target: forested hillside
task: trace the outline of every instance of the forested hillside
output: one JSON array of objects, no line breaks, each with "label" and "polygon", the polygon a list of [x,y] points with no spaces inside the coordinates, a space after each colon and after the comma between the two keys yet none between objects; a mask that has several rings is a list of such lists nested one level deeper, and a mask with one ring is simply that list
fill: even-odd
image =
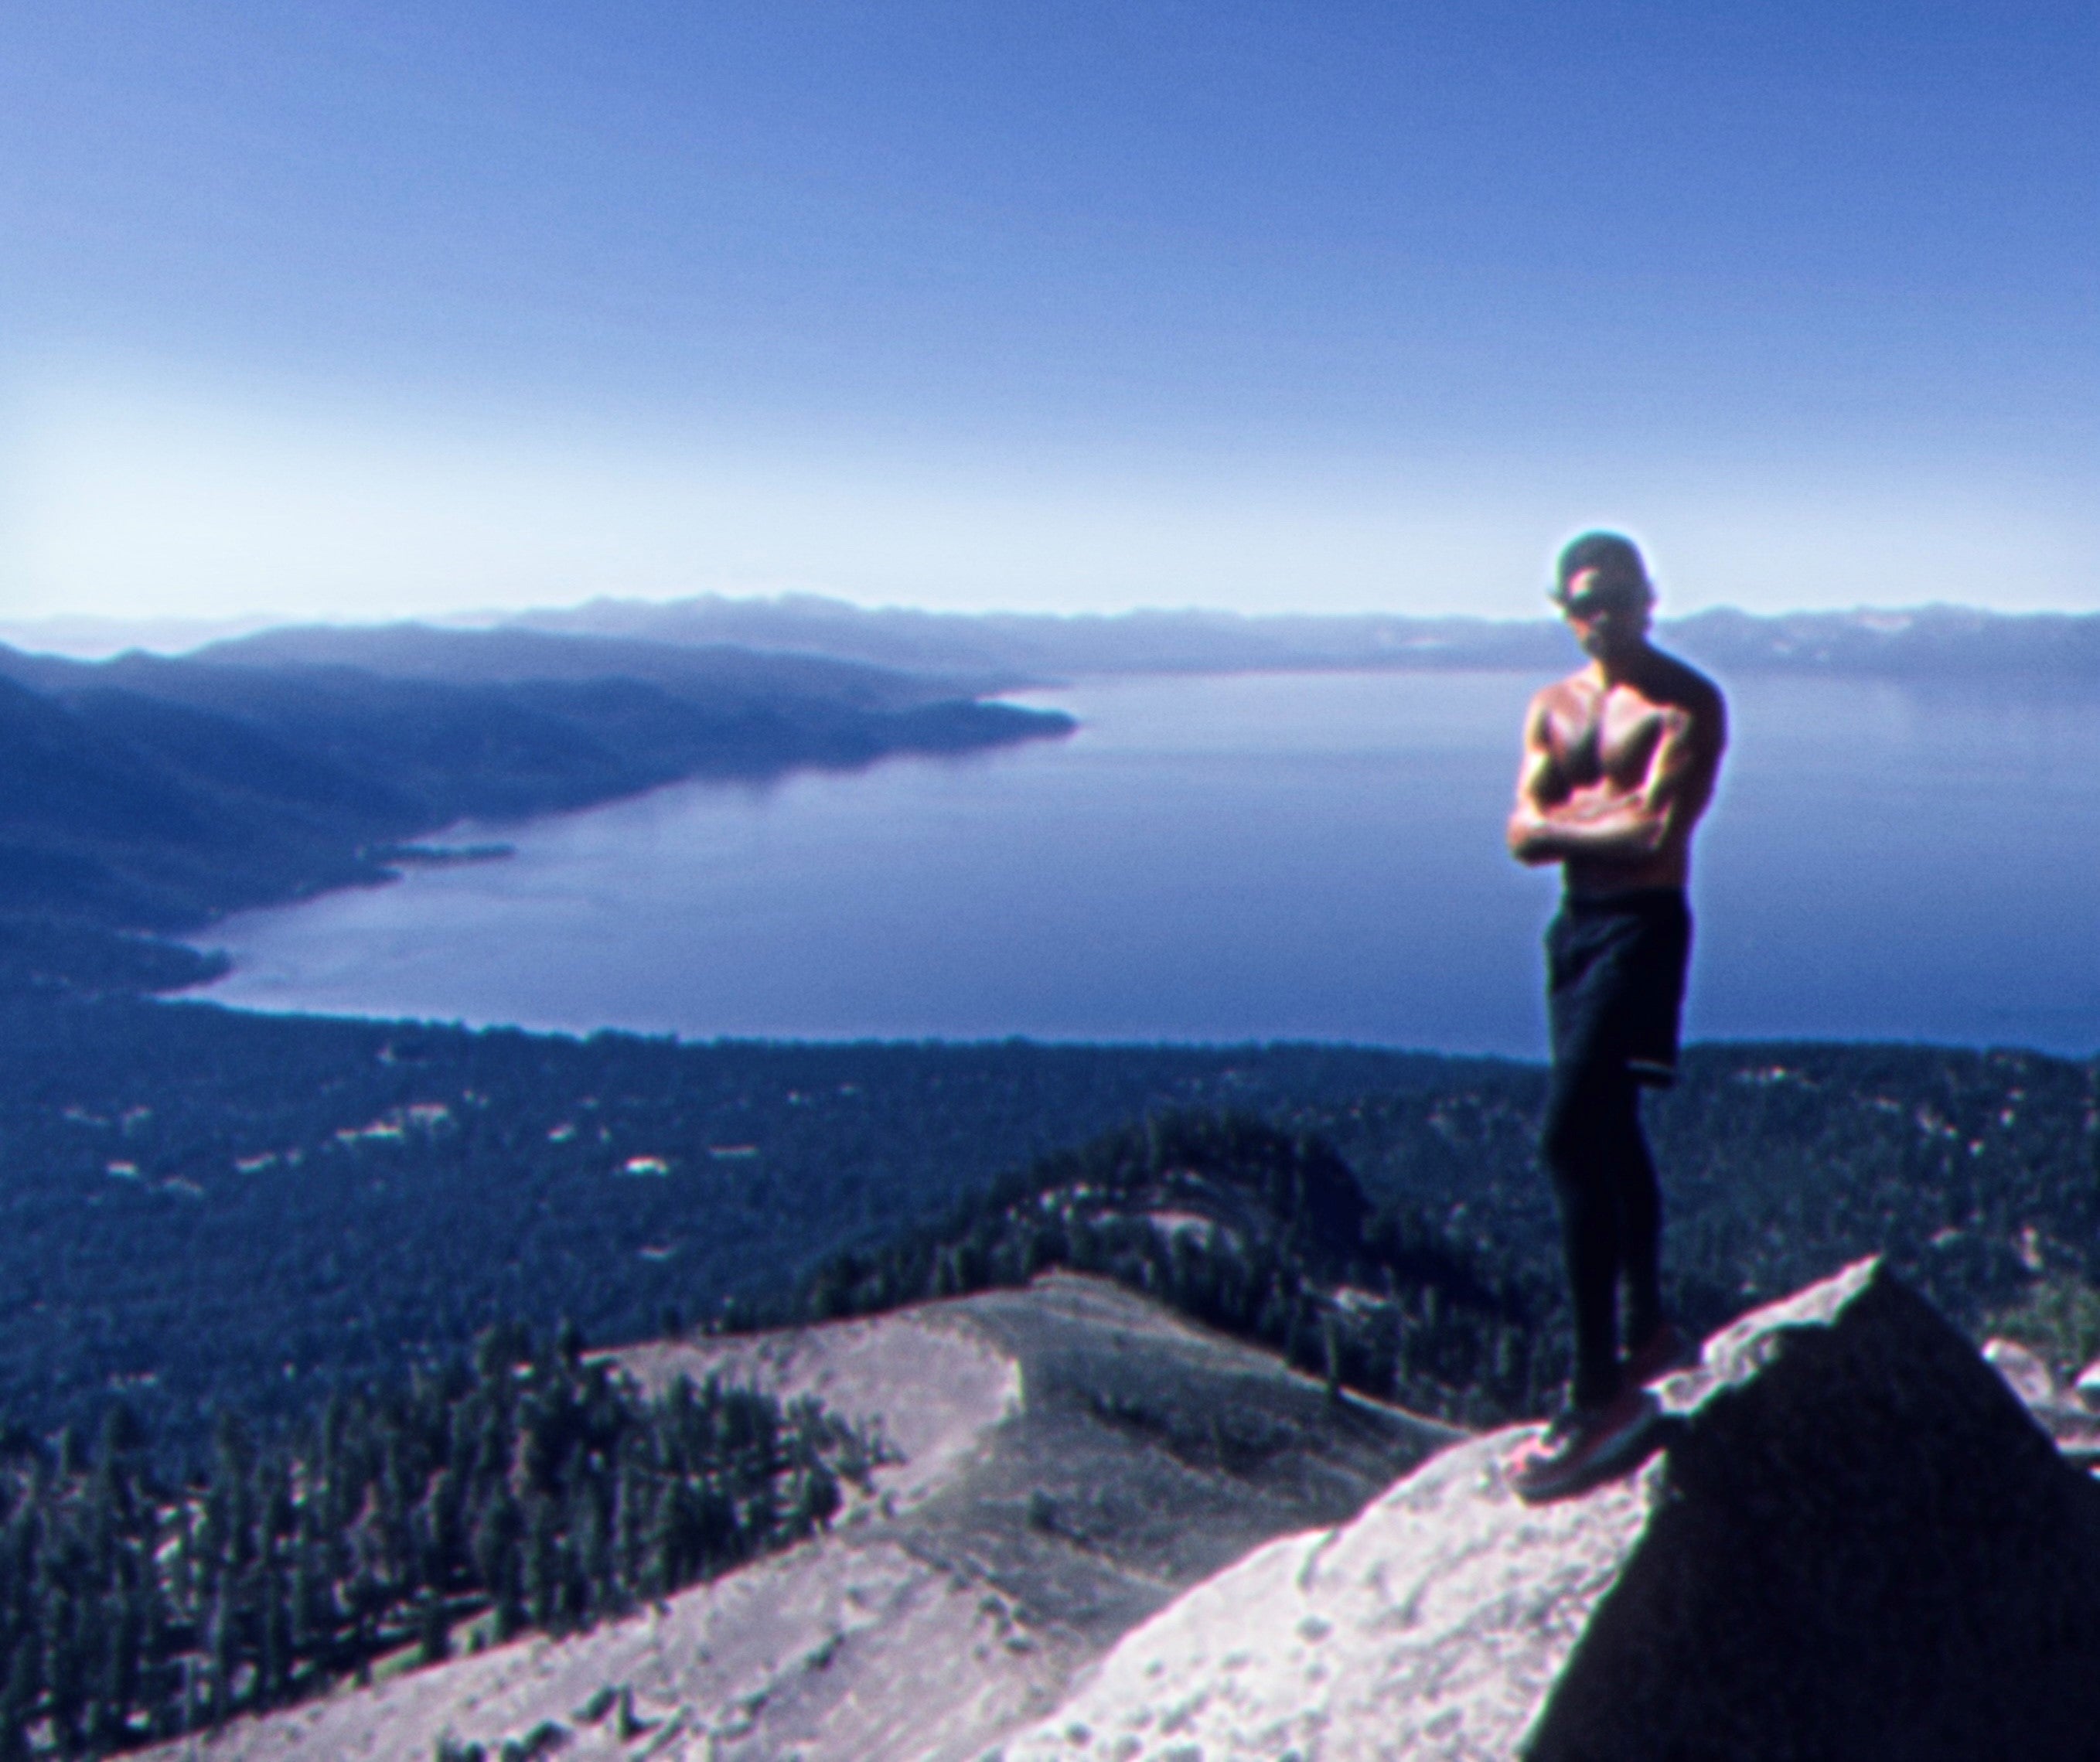
[{"label": "forested hillside", "polygon": [[[1525,1065],[1339,1047],[709,1044],[245,1015],[203,1005],[17,996],[0,1013],[0,1755],[33,1728],[67,1753],[95,1754],[313,1692],[378,1661],[433,1658],[471,1636],[589,1623],[823,1523],[872,1447],[822,1414],[718,1388],[645,1399],[579,1350],[664,1328],[854,1314],[1074,1267],[1119,1280],[1330,1381],[1472,1423],[1536,1412],[1554,1399],[1566,1348],[1552,1206],[1531,1150],[1543,1073]],[[1691,1051],[1682,1086],[1650,1107],[1670,1200],[1667,1258],[1675,1302],[1701,1329],[1860,1255],[1882,1251],[1967,1325],[2014,1303],[2088,1322],[2100,1313],[2100,1117],[2093,1067],[2026,1054],[1905,1046],[1706,1046]]]},{"label": "forested hillside", "polygon": [[232,1413],[221,1417],[208,1472],[184,1484],[159,1472],[129,1412],[112,1407],[91,1451],[70,1431],[52,1448],[15,1434],[0,1450],[0,1762],[42,1754],[100,1755],[302,1698],[382,1662],[434,1663],[458,1644],[496,1643],[527,1627],[561,1633],[620,1613],[808,1535],[840,1507],[840,1478],[865,1481],[871,1444],[810,1401],[788,1407],[752,1390],[678,1382],[655,1399],[573,1350],[495,1329],[474,1355],[373,1399],[337,1399],[293,1439],[257,1440]]},{"label": "forested hillside", "polygon": [[[1811,1042],[1696,1046],[1688,1050],[1679,1086],[1648,1099],[1645,1113],[1666,1189],[1666,1258],[1684,1308],[1707,1323],[1795,1288],[1860,1255],[1879,1252],[1965,1324],[2015,1296],[2037,1271],[2100,1278],[2100,1092],[2094,1064],[2018,1051]],[[1526,1086],[1455,1085],[1290,1110],[1278,1117],[1328,1135],[1374,1196],[1440,1208],[1446,1224],[1480,1253],[1546,1262],[1558,1252],[1555,1214],[1530,1146],[1544,1077],[1529,1072]]]},{"label": "forested hillside", "polygon": [[[202,1447],[214,1410],[229,1403],[267,1416],[307,1412],[338,1382],[403,1369],[507,1319],[550,1328],[566,1315],[596,1341],[634,1338],[712,1313],[729,1294],[766,1293],[845,1243],[880,1239],[1030,1156],[1162,1108],[1317,1103],[1449,1077],[1454,1066],[1433,1058],[1308,1046],[1263,1051],[995,1045],[690,1046],[612,1033],[579,1039],[359,1020],[256,1016],[205,1005],[24,1000],[0,1007],[0,1410],[42,1432],[71,1417],[90,1427],[111,1392],[123,1392],[169,1446]],[[1464,1068],[1529,1081],[1520,1068],[1482,1064]]]},{"label": "forested hillside", "polygon": [[[0,1011],[0,1277],[15,1299],[0,1310],[0,1410],[39,1434],[69,1420],[91,1429],[113,1394],[130,1400],[169,1452],[201,1451],[217,1411],[237,1407],[262,1427],[317,1410],[329,1390],[458,1351],[492,1322],[575,1323],[605,1343],[721,1315],[726,1300],[777,1306],[830,1254],[871,1251],[1040,1158],[1151,1114],[1235,1112],[1325,1140],[1380,1211],[1426,1234],[1491,1287],[1555,1293],[1553,1209],[1530,1145],[1543,1077],[1533,1066],[1339,1047],[685,1044],[614,1034],[577,1038],[363,1021],[253,1016],[200,1005],[20,999]],[[1670,1205],[1668,1263],[1687,1313],[1705,1324],[1864,1253],[1885,1250],[1961,1319],[2018,1299],[2040,1270],[2093,1281],[2100,1272],[2093,1068],[2036,1055],[1913,1046],[1696,1047],[1679,1091],[1649,1104]]]},{"label": "forested hillside", "polygon": [[1066,717],[974,700],[940,683],[832,661],[514,632],[426,632],[405,628],[342,634],[362,665],[343,661],[331,633],[280,632],[202,658],[168,659],[135,654],[93,665],[0,650],[0,987],[151,989],[196,979],[210,970],[201,957],[135,934],[194,931],[230,910],[390,877],[390,848],[467,818],[505,821],[593,804],[689,777],[761,777],[799,766],[852,767],[899,751],[947,752],[1069,731]]},{"label": "forested hillside", "polygon": [[967,1199],[946,1218],[869,1251],[846,1250],[819,1266],[787,1312],[806,1321],[879,1312],[907,1303],[1021,1284],[1054,1266],[1112,1278],[1215,1328],[1268,1346],[1296,1368],[1416,1412],[1467,1423],[1494,1423],[1540,1410],[1564,1372],[1550,1271],[1522,1253],[1477,1255],[1428,1208],[1401,1200],[1374,1210],[1357,1178],[1324,1138],[1286,1133],[1250,1116],[1176,1113],[1154,1117],[1044,1159]]},{"label": "forested hillside", "polygon": [[[1210,1324],[1273,1347],[1303,1369],[1380,1398],[1469,1424],[1500,1423],[1547,1410],[1565,1377],[1568,1327],[1555,1216],[1532,1153],[1538,1079],[1527,1085],[1464,1080],[1276,1110],[1274,1125],[1246,1114],[1165,1114],[1038,1160],[880,1248],[833,1255],[805,1283],[787,1313],[815,1319],[1025,1280],[1058,1265],[1115,1278]],[[1700,1333],[1863,1256],[1881,1253],[1958,1320],[1974,1328],[2040,1288],[2049,1307],[2092,1310],[2100,1275],[2100,1203],[2092,1068],[2017,1053],[1977,1055],[1921,1047],[1695,1048],[1681,1089],[1651,1108],[1670,1199],[1665,1266],[1673,1306]]]}]

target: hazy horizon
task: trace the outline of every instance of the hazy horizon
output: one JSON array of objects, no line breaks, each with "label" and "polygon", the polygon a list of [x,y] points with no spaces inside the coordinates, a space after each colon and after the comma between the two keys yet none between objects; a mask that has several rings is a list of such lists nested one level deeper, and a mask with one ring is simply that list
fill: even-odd
[{"label": "hazy horizon", "polygon": [[294,11],[240,0],[80,10],[30,0],[0,24],[0,617],[386,619],[617,597],[794,590],[955,610],[1105,611],[1199,602],[1238,611],[1529,614],[1556,544],[1585,526],[1622,526],[1648,544],[1673,612],[1961,601],[2002,610],[2100,608],[2100,336],[2090,321],[2099,250],[2100,115],[2089,100],[2100,20],[2089,7],[1837,8],[1795,0],[1740,15],[1609,0],[1462,10],[1061,0],[1028,9],[959,8],[939,0],[739,9],[350,0]]},{"label": "hazy horizon", "polygon": [[[654,598],[612,597],[510,609],[483,607],[406,615],[304,619],[257,613],[214,618],[105,616],[61,614],[22,619],[0,616],[0,643],[23,650],[94,662],[133,650],[176,656],[221,641],[306,623],[346,628],[413,622],[441,628],[495,628],[509,623],[580,612],[599,604],[667,608],[707,601],[740,607],[813,606],[867,614],[899,613],[961,618],[1043,618],[1062,622],[1191,617],[1227,619],[1303,617],[1343,622],[1361,619],[1442,616],[1379,607],[1351,612],[1299,612],[1290,608],[1248,612],[1215,605],[1139,605],[1106,610],[1047,611],[999,606],[968,610],[895,602],[858,602],[835,595],[803,594],[686,594]],[[1705,606],[1685,613],[1666,605],[1659,607],[1659,624],[1710,611],[1740,612],[1761,619],[1832,615],[1868,619],[1906,617],[1938,610],[2010,617],[2053,615],[2051,610],[2004,612],[1986,606],[1940,599],[1900,604],[1860,602],[1826,607],[1788,607],[1754,613],[1732,605]],[[1489,623],[1513,624],[1552,622],[1549,608],[1527,614],[1481,614]],[[2100,616],[2097,607],[2076,609],[2071,615]]]}]

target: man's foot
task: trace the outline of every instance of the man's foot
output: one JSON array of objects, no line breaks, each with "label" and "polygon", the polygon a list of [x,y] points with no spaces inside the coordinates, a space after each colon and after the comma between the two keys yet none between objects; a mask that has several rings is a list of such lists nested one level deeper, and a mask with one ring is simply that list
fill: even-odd
[{"label": "man's foot", "polygon": [[1636,1387],[1651,1385],[1675,1372],[1698,1366],[1701,1360],[1701,1344],[1673,1321],[1665,1321],[1644,1339],[1630,1347],[1621,1368],[1626,1383]]},{"label": "man's foot", "polygon": [[1550,1426],[1539,1449],[1524,1461],[1511,1477],[1511,1484],[1526,1504],[1538,1504],[1571,1497],[1632,1471],[1667,1439],[1656,1397],[1630,1381],[1610,1401],[1597,1407],[1568,1407]]}]

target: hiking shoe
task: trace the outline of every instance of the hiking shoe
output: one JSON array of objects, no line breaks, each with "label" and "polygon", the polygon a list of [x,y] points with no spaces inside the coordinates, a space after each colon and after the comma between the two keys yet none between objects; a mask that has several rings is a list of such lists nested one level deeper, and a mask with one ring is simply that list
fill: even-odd
[{"label": "hiking shoe", "polygon": [[1651,1385],[1676,1372],[1696,1367],[1701,1363],[1702,1345],[1674,1322],[1665,1321],[1629,1350],[1621,1367],[1625,1382],[1636,1387]]},{"label": "hiking shoe", "polygon": [[1632,1471],[1665,1441],[1660,1404],[1652,1394],[1630,1382],[1610,1401],[1597,1407],[1565,1409],[1548,1429],[1538,1451],[1524,1460],[1511,1476],[1511,1485],[1525,1503],[1538,1504],[1570,1497]]}]

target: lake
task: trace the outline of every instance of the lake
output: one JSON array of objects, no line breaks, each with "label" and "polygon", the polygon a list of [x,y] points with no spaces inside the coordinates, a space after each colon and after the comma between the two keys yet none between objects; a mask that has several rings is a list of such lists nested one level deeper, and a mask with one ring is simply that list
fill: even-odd
[{"label": "lake", "polygon": [[[1544,1048],[1538,936],[1553,907],[1555,877],[1513,866],[1501,844],[1529,675],[1378,672],[1113,679],[1028,697],[1081,719],[1073,738],[955,759],[892,760],[858,773],[801,773],[765,787],[693,784],[519,828],[457,827],[448,837],[514,842],[509,861],[410,872],[399,883],[234,917],[199,940],[232,954],[235,971],[204,993],[241,1007],[712,1036],[1045,1038],[1214,1041],[1310,1038],[1538,1056]],[[1732,681],[1731,757],[1696,855],[1692,1037],[1926,1039],[2090,1054],[2100,1042],[2100,704],[1930,698],[1896,685],[1774,676]]]}]

